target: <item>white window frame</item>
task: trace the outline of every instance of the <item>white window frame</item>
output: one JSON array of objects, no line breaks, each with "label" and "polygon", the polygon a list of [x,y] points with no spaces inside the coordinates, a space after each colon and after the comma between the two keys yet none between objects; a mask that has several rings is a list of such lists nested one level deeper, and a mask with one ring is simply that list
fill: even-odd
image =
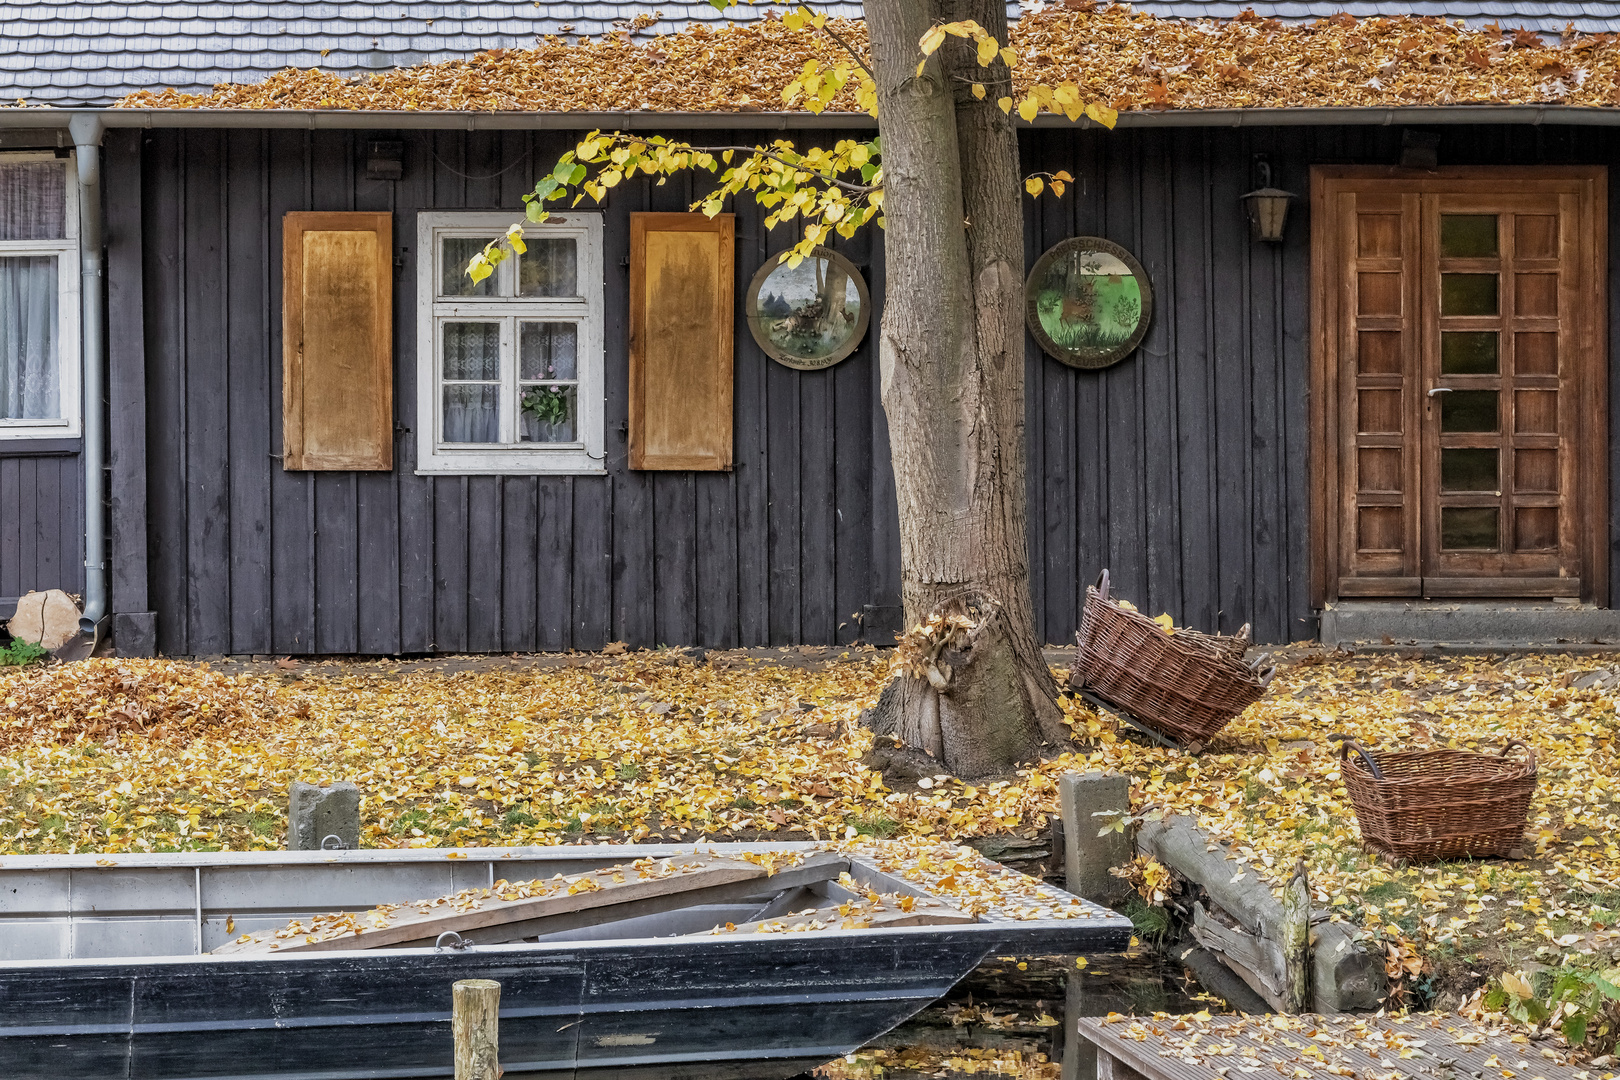
[{"label": "white window frame", "polygon": [[80,335],[81,301],[81,261],[79,247],[79,190],[74,157],[58,158],[53,151],[39,152],[11,152],[0,154],[0,162],[48,161],[62,165],[65,176],[65,237],[57,240],[20,240],[0,241],[0,256],[56,256],[58,260],[58,363],[62,417],[42,419],[0,419],[0,443],[27,440],[78,438],[82,436],[82,347]]},{"label": "white window frame", "polygon": [[[418,214],[418,454],[417,475],[468,474],[573,475],[605,473],[604,388],[603,222],[600,213],[562,213],[541,224],[525,224],[525,239],[570,237],[576,240],[578,256],[577,277],[580,297],[526,298],[514,296],[519,259],[509,258],[495,269],[498,296],[440,298],[437,289],[444,269],[441,239],[502,235],[522,212],[433,211]],[[517,322],[539,320],[577,324],[576,443],[567,444],[446,444],[443,439],[443,413],[440,400],[441,328],[446,321],[501,320],[502,435],[513,439],[518,415]]]}]

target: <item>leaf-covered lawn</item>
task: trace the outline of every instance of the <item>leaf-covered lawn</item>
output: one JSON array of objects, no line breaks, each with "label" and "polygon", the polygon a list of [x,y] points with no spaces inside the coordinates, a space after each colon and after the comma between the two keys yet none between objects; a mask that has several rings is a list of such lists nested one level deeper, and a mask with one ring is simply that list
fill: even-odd
[{"label": "leaf-covered lawn", "polygon": [[[992,783],[941,778],[890,785],[860,762],[872,738],[854,722],[887,676],[884,657],[853,649],[831,660],[787,663],[722,653],[700,664],[674,651],[570,658],[558,667],[489,660],[456,673],[381,662],[256,668],[237,677],[185,662],[117,660],[0,673],[0,853],[282,848],[287,790],[292,780],[353,780],[363,788],[364,843],[373,846],[552,843],[588,840],[890,836],[1036,835],[1055,810],[1056,778],[1068,770],[1119,769],[1132,775],[1134,806],[1191,813],[1275,881],[1303,854],[1320,904],[1410,950],[1514,963],[1531,955],[1606,948],[1620,909],[1614,692],[1569,684],[1611,660],[1555,656],[1431,661],[1294,653],[1267,694],[1196,759],[1121,737],[1112,722],[1070,705],[1084,749]],[[1399,868],[1364,853],[1327,734],[1347,729],[1372,749],[1453,744],[1490,748],[1515,737],[1535,746],[1542,766],[1526,858]]]}]

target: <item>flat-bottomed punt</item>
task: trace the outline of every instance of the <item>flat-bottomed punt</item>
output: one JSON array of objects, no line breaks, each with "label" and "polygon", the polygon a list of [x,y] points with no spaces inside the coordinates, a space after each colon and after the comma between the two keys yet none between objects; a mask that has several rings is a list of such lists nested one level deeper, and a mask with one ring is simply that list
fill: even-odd
[{"label": "flat-bottomed punt", "polygon": [[1129,920],[957,848],[897,844],[842,852],[813,844],[704,844],[94,856],[0,857],[0,1074],[11,1080],[246,1078],[285,1080],[451,1076],[451,983],[474,977],[501,981],[501,1058],[507,1077],[766,1078],[792,1076],[851,1051],[937,1000],[987,956],[1108,952],[1129,944]]}]

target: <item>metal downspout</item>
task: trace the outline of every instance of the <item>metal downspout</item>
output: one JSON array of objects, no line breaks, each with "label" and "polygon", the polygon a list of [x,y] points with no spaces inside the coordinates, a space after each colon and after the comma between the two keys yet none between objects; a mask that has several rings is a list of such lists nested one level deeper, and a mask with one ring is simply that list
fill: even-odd
[{"label": "metal downspout", "polygon": [[103,514],[106,460],[103,400],[104,396],[103,218],[100,188],[100,146],[104,130],[103,117],[95,112],[73,116],[67,123],[74,142],[79,184],[79,244],[81,260],[81,353],[83,368],[83,435],[85,555],[85,585],[83,613],[80,622],[81,635],[89,635],[92,650],[102,637],[108,615],[108,582]]}]

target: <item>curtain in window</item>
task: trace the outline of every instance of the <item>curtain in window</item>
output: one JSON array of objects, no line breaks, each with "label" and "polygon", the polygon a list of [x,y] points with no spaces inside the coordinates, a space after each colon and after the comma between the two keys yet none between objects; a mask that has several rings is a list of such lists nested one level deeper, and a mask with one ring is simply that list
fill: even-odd
[{"label": "curtain in window", "polygon": [[47,161],[0,163],[0,240],[61,239],[65,237],[65,163]]},{"label": "curtain in window", "polygon": [[0,419],[46,419],[62,417],[57,335],[58,319],[58,269],[56,256],[0,257]]},{"label": "curtain in window", "polygon": [[500,373],[500,323],[450,322],[443,326],[443,419],[442,438],[447,443],[494,443],[499,441]]}]

